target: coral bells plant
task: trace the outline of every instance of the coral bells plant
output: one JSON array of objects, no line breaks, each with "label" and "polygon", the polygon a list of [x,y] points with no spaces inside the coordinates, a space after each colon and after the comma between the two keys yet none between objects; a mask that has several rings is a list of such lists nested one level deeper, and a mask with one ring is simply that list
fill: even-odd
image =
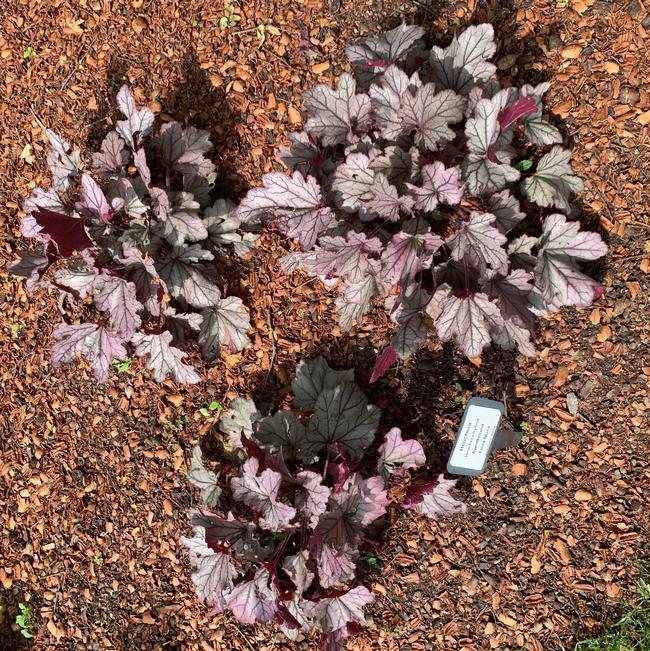
[{"label": "coral bells plant", "polygon": [[[461,513],[466,507],[448,492],[456,482],[442,478],[417,485],[404,483],[407,471],[425,464],[423,449],[416,440],[403,440],[399,428],[391,429],[372,458],[368,453],[377,432],[381,411],[369,403],[354,380],[353,371],[335,371],[321,358],[301,362],[292,385],[296,410],[282,410],[263,418],[252,401],[237,398],[223,416],[219,427],[227,435],[232,449],[229,462],[216,473],[204,467],[200,448],[195,448],[188,481],[200,488],[207,507],[223,506],[222,515],[202,509],[191,511],[195,537],[181,539],[189,551],[197,595],[216,613],[229,609],[242,624],[276,623],[291,640],[315,627],[321,634],[321,650],[337,650],[365,623],[363,609],[374,598],[366,587],[356,584],[356,566],[361,554],[371,549],[380,530],[380,522],[391,502],[387,488],[403,484],[401,505],[433,518]],[[373,467],[374,475],[364,474]]]},{"label": "coral bells plant", "polygon": [[279,153],[292,174],[270,173],[263,178],[263,186],[250,191],[236,213],[243,222],[267,221],[298,241],[303,250],[286,256],[281,263],[286,272],[298,267],[330,284],[339,281],[336,303],[342,329],[348,329],[368,311],[374,298],[382,298],[398,327],[389,347],[379,360],[384,369],[398,356],[405,359],[419,347],[432,327],[442,341],[454,340],[467,357],[478,357],[490,342],[534,357],[531,341],[535,315],[570,305],[585,307],[602,294],[603,287],[580,271],[579,262],[599,259],[608,250],[598,234],[581,231],[579,224],[568,220],[571,196],[583,187],[569,165],[570,152],[562,147],[562,134],[542,116],[542,98],[549,84],[503,89],[494,78],[495,66],[489,61],[496,49],[491,24],[469,27],[446,48],[423,49],[421,27],[403,25],[379,37],[362,40],[346,50],[355,75],[343,74],[334,89],[321,84],[303,95],[308,116],[303,132],[294,133]]},{"label": "coral bells plant", "polygon": [[50,144],[47,160],[53,179],[50,189],[37,188],[23,206],[26,215],[21,224],[22,235],[40,242],[39,250],[23,250],[8,271],[27,278],[27,288],[56,287],[62,292],[59,304],[63,322],[54,329],[53,363],[57,365],[74,360],[79,353],[89,361],[98,380],[107,380],[112,361],[126,359],[130,344],[160,382],[169,374],[176,382],[194,383],[200,380],[197,371],[183,361],[188,340],[196,338],[206,359],[214,359],[222,348],[233,353],[248,345],[249,319],[239,298],[222,296],[216,264],[232,249],[241,256],[249,250],[256,236],[238,233],[239,224],[230,202],[219,199],[212,203],[210,194],[216,175],[214,166],[204,155],[212,149],[208,132],[170,122],[164,124],[153,139],[154,115],[148,108],[138,108],[127,86],[118,92],[117,105],[124,117],[104,139],[89,168],[81,172],[81,153],[42,125]]}]

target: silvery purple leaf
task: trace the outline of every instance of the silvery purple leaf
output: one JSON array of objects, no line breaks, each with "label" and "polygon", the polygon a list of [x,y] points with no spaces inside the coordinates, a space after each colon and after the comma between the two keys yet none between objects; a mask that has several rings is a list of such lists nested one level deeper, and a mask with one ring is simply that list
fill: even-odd
[{"label": "silvery purple leaf", "polygon": [[190,513],[193,527],[201,527],[205,529],[205,542],[213,550],[223,546],[229,546],[233,552],[249,560],[258,560],[267,556],[267,551],[261,547],[254,534],[258,531],[254,525],[238,521],[229,512],[227,520],[207,510],[192,509]]},{"label": "silvery purple leaf", "polygon": [[286,556],[283,561],[282,567],[294,584],[299,595],[302,595],[312,583],[315,575],[308,569],[307,564],[309,557],[309,550],[303,550],[294,555]]},{"label": "silvery purple leaf", "polygon": [[92,166],[95,172],[101,177],[108,178],[115,176],[122,176],[130,157],[128,149],[126,149],[124,141],[116,131],[110,131],[104,139],[101,145],[100,150],[92,155]]},{"label": "silvery purple leaf", "polygon": [[272,621],[276,611],[276,603],[278,598],[277,591],[273,585],[272,577],[266,569],[260,567],[255,574],[254,578],[249,581],[244,581],[235,586],[225,597],[227,605],[232,611],[234,616],[243,624],[268,623]]},{"label": "silvery purple leaf", "polygon": [[536,264],[536,256],[532,255],[532,251],[540,239],[526,235],[522,235],[510,242],[508,249],[508,254],[510,255],[513,266],[521,268],[527,271],[533,271]]},{"label": "silvery purple leaf", "polygon": [[190,484],[200,489],[203,501],[208,508],[213,508],[219,501],[222,490],[218,483],[219,478],[219,474],[206,469],[203,463],[202,452],[200,446],[194,446],[192,454],[192,459],[187,478]]},{"label": "silvery purple leaf", "polygon": [[362,625],[366,624],[363,612],[363,608],[374,600],[372,595],[364,586],[358,586],[341,595],[331,598],[323,598],[316,602],[308,602],[309,608],[306,613],[313,619],[316,626],[325,633],[341,631],[345,634],[348,624],[355,623]]},{"label": "silvery purple leaf", "polygon": [[212,260],[214,256],[208,251],[201,248],[199,244],[184,247],[174,247],[171,253],[156,260],[156,269],[166,285],[171,295],[177,298],[181,298],[191,305],[197,308],[206,308],[218,305],[221,298],[221,294],[216,284],[216,278],[214,269],[199,263]]},{"label": "silvery purple leaf", "polygon": [[94,283],[97,276],[97,271],[92,269],[84,268],[77,269],[67,268],[58,269],[55,275],[55,279],[58,284],[68,288],[82,299],[89,295],[92,295]]},{"label": "silvery purple leaf", "polygon": [[439,203],[444,203],[448,205],[458,205],[463,195],[460,179],[460,169],[456,167],[446,168],[442,162],[436,161],[431,164],[423,166],[421,171],[422,177],[421,187],[408,183],[406,185],[407,190],[415,199],[414,210],[424,212],[430,212],[436,209]]},{"label": "silvery purple leaf", "polygon": [[234,499],[241,501],[249,507],[260,514],[259,523],[261,527],[270,531],[282,531],[289,526],[291,521],[296,515],[296,509],[287,504],[278,501],[278,494],[282,480],[282,475],[268,468],[264,470],[258,475],[259,467],[259,461],[255,458],[250,458],[243,464],[241,477],[234,477],[231,481],[231,488]]},{"label": "silvery purple leaf", "polygon": [[113,178],[112,177],[108,194],[110,205],[113,211],[123,211],[130,217],[138,217],[146,213],[149,209],[147,205],[143,203],[142,199],[134,186],[134,179],[123,177]]},{"label": "silvery purple leaf", "polygon": [[324,85],[319,85],[303,94],[304,103],[311,116],[305,124],[305,131],[320,139],[324,146],[356,142],[358,133],[363,133],[369,128],[371,121],[371,108],[369,96],[362,94],[356,94],[356,82],[351,75],[345,73],[339,78],[336,90]]},{"label": "silvery purple leaf", "polygon": [[527,216],[521,211],[519,201],[507,189],[491,195],[488,200],[488,212],[492,214],[496,217],[496,226],[501,233],[506,234]]},{"label": "silvery purple leaf", "polygon": [[116,122],[116,130],[132,150],[138,150],[144,138],[152,129],[154,122],[154,116],[151,110],[146,107],[138,110],[131,92],[127,85],[123,85],[117,95],[117,107],[127,119]]},{"label": "silvery purple leaf", "polygon": [[466,120],[465,132],[469,153],[463,161],[462,166],[463,176],[469,190],[472,194],[483,194],[495,192],[502,190],[508,182],[517,181],[520,177],[519,171],[510,165],[511,155],[509,149],[504,149],[499,140],[501,132],[498,118],[502,107],[498,101],[491,99],[483,99],[478,102],[475,112],[475,117]]},{"label": "silvery purple leaf", "polygon": [[520,322],[512,319],[505,319],[503,324],[491,329],[491,336],[495,344],[506,350],[513,350],[517,347],[521,354],[530,357],[536,357],[536,352],[535,348],[530,340],[531,334],[531,330],[520,325]]},{"label": "silvery purple leaf", "polygon": [[252,400],[238,397],[231,402],[229,407],[222,415],[219,425],[219,429],[224,433],[229,435],[231,445],[236,448],[242,448],[241,439],[242,435],[249,437],[253,434],[253,424],[262,418],[261,414]]},{"label": "silvery purple leaf", "polygon": [[236,353],[249,346],[251,342],[246,333],[250,327],[250,320],[248,314],[244,309],[242,300],[237,297],[228,297],[220,299],[213,307],[205,309],[202,313],[203,319],[199,333],[199,343],[206,359],[215,359],[222,349],[230,353]]},{"label": "silvery purple leaf", "polygon": [[443,298],[439,306],[440,314],[435,321],[436,329],[440,338],[443,342],[455,339],[458,345],[465,354],[471,358],[480,356],[483,350],[490,342],[490,327],[498,327],[503,321],[498,306],[489,300],[487,295],[480,293],[460,297],[450,294]]},{"label": "silvery purple leaf", "polygon": [[290,145],[280,145],[279,150],[279,155],[282,160],[287,166],[291,172],[297,171],[306,177],[309,175],[316,176],[321,162],[321,153],[317,146],[307,133],[303,132],[297,132],[288,134]]},{"label": "silvery purple leaf", "polygon": [[249,191],[237,210],[237,217],[244,223],[253,223],[259,221],[272,221],[286,236],[298,238],[304,250],[311,249],[320,234],[332,224],[334,218],[331,209],[324,204],[321,189],[316,179],[309,177],[305,178],[298,172],[294,172],[292,178],[276,172],[263,176],[263,186]]},{"label": "silvery purple leaf", "polygon": [[355,212],[362,208],[365,202],[371,199],[373,195],[371,190],[374,178],[374,174],[369,165],[369,157],[362,153],[353,153],[348,155],[344,163],[338,166],[334,175],[332,183],[335,204],[348,212]]},{"label": "silvery purple leaf", "polygon": [[413,439],[405,440],[402,439],[401,430],[398,428],[391,428],[385,436],[385,441],[379,449],[380,456],[378,461],[377,470],[386,481],[393,474],[399,475],[403,474],[405,470],[422,466],[427,461],[422,447],[419,442]]},{"label": "silvery purple leaf", "polygon": [[238,576],[238,572],[229,555],[224,553],[218,552],[209,555],[197,558],[193,564],[195,570],[191,576],[197,595],[206,605],[210,607],[213,614],[223,611],[227,606],[227,597],[234,589],[234,579]]},{"label": "silvery purple leaf", "polygon": [[111,325],[116,334],[127,340],[131,338],[141,325],[141,319],[138,313],[143,307],[136,297],[136,288],[134,284],[116,276],[104,273],[95,277],[92,291],[97,309],[108,313]]},{"label": "silvery purple leaf", "polygon": [[73,149],[67,141],[61,138],[53,131],[49,129],[36,117],[37,124],[44,132],[48,140],[50,145],[47,156],[47,160],[49,168],[52,174],[52,185],[54,190],[58,192],[65,192],[69,188],[71,180],[75,178],[79,170],[81,159],[81,154],[79,149]]},{"label": "silvery purple leaf", "polygon": [[240,226],[240,222],[235,215],[235,207],[233,203],[227,200],[217,199],[211,207],[206,208],[204,211],[203,221],[208,233],[207,238],[211,243],[217,246],[223,246],[236,243],[241,242],[242,238],[236,231]]},{"label": "silvery purple leaf", "polygon": [[351,231],[345,237],[339,236],[322,236],[319,240],[319,244],[310,251],[290,254],[281,260],[281,265],[284,271],[288,273],[298,265],[313,275],[329,277],[343,277],[354,283],[362,281],[371,266],[371,260],[369,256],[378,253],[382,248],[381,240],[374,238],[367,238],[364,232],[358,233]]},{"label": "silvery purple leaf", "polygon": [[538,247],[537,262],[534,271],[536,285],[540,290],[545,301],[557,305],[575,305],[581,307],[587,307],[602,294],[601,285],[579,271],[575,260],[595,260],[607,254],[607,247],[598,234],[590,232],[580,232],[580,223],[567,221],[565,215],[553,214],[546,218]]},{"label": "silvery purple leaf", "polygon": [[521,97],[533,97],[536,102],[537,109],[535,113],[524,118],[525,132],[526,137],[534,144],[542,146],[545,145],[562,144],[563,140],[562,136],[558,129],[542,118],[542,97],[550,87],[550,83],[546,82],[533,86],[526,84],[520,90]]},{"label": "silvery purple leaf", "polygon": [[361,39],[346,48],[346,55],[352,64],[356,74],[361,83],[363,88],[366,88],[391,65],[405,60],[411,51],[420,45],[425,30],[418,26],[402,24],[394,29],[375,37]]},{"label": "silvery purple leaf", "polygon": [[146,335],[142,333],[136,333],[131,340],[136,347],[135,354],[140,357],[148,357],[146,365],[153,373],[154,377],[158,382],[162,382],[168,374],[178,383],[193,384],[200,381],[200,375],[191,367],[181,361],[187,354],[170,345],[172,341],[172,334],[166,330],[160,334]]},{"label": "silvery purple leaf", "polygon": [[[458,514],[463,513],[467,510],[467,505],[455,499],[449,492],[456,484],[456,480],[448,480],[444,478],[444,475],[440,474],[437,480],[429,483],[423,487],[411,487],[407,488],[407,494],[406,498],[403,502],[403,507],[411,509],[432,519],[437,519],[440,517],[451,517]],[[410,497],[414,495],[414,499]]]},{"label": "silvery purple leaf", "polygon": [[354,373],[352,369],[341,371],[337,371],[331,368],[323,357],[319,357],[309,360],[301,360],[297,366],[295,376],[291,384],[294,395],[294,404],[303,411],[312,411],[320,394],[326,389],[331,389],[342,383],[354,381]]},{"label": "silvery purple leaf", "polygon": [[522,183],[522,188],[528,199],[543,207],[555,207],[566,213],[570,213],[570,205],[569,200],[572,193],[583,191],[583,183],[573,172],[569,162],[571,157],[571,152],[556,146],[541,158],[533,175],[525,179]]},{"label": "silvery purple leaf", "polygon": [[391,183],[397,187],[401,187],[402,184],[413,180],[416,170],[419,168],[418,163],[420,155],[418,148],[412,147],[409,151],[394,145],[389,145],[384,149],[383,154],[376,156],[370,163],[371,169],[377,174],[381,173],[385,175]]},{"label": "silvery purple leaf", "polygon": [[398,231],[392,238],[381,257],[382,267],[382,275],[390,285],[400,282],[406,285],[410,284],[415,278],[416,274],[422,269],[426,258],[430,258],[432,254],[444,243],[439,236],[431,234],[429,224],[414,219],[405,223],[402,231]]},{"label": "silvery purple leaf", "polygon": [[78,354],[86,358],[93,368],[94,374],[98,381],[103,382],[107,381],[112,360],[116,358],[123,361],[127,356],[127,352],[124,346],[124,339],[118,335],[104,328],[92,323],[73,325],[62,323],[55,328],[53,335],[55,341],[52,351],[53,366],[58,366],[75,360]]},{"label": "silvery purple leaf", "polygon": [[152,316],[160,316],[160,305],[167,291],[166,284],[160,277],[151,258],[144,257],[139,248],[124,246],[124,257],[121,261],[126,267],[128,271],[128,276],[135,286],[137,299]]},{"label": "silvery purple leaf", "polygon": [[[22,209],[29,215],[35,211],[44,208],[56,212],[66,213],[66,209],[58,193],[52,188],[44,189],[37,187],[32,192],[29,198],[23,202]],[[35,235],[25,233],[23,229],[23,235],[26,237],[35,237]]]},{"label": "silvery purple leaf", "polygon": [[320,474],[310,471],[301,471],[296,476],[296,484],[300,486],[302,490],[297,491],[294,503],[298,511],[309,519],[311,528],[316,526],[321,515],[327,510],[328,502],[331,493],[331,489],[323,483],[323,478]]},{"label": "silvery purple leaf", "polygon": [[89,218],[99,220],[104,223],[109,222],[112,218],[111,209],[102,190],[92,177],[85,173],[81,175],[80,196],[80,200],[75,204],[75,208],[81,213]]},{"label": "silvery purple leaf", "polygon": [[356,570],[356,560],[359,554],[356,550],[346,545],[339,548],[325,544],[320,546],[317,562],[318,573],[321,586],[326,589],[350,582],[355,578]]},{"label": "silvery purple leaf", "polygon": [[449,88],[463,94],[468,94],[478,81],[486,81],[496,72],[496,67],[487,61],[496,53],[496,45],[494,41],[494,30],[491,24],[480,24],[468,28],[446,48],[432,47],[430,54],[430,62],[435,82],[442,88]]},{"label": "silvery purple leaf", "polygon": [[372,273],[367,274],[364,279],[356,283],[344,282],[335,301],[339,319],[339,324],[342,330],[347,332],[351,329],[355,322],[359,324],[363,316],[367,313],[370,308],[372,299],[382,292],[382,286],[381,281],[377,274],[379,270],[373,270]]},{"label": "silvery purple leaf", "polygon": [[197,242],[208,238],[208,232],[204,223],[199,214],[200,204],[194,200],[193,196],[184,192],[178,192],[174,198],[170,209],[161,225],[159,234],[174,246],[182,246],[187,242]]},{"label": "silvery purple leaf", "polygon": [[390,502],[388,498],[383,479],[378,476],[363,478],[355,473],[349,477],[340,492],[332,496],[332,502],[338,505],[346,514],[359,522],[362,527],[366,527],[374,521],[384,515]]},{"label": "silvery purple leaf", "polygon": [[217,176],[217,172],[212,172],[206,176],[202,176],[194,173],[187,173],[183,174],[183,191],[187,192],[193,195],[195,200],[204,208],[210,204],[211,200],[211,192],[214,187]]},{"label": "silvery purple leaf", "polygon": [[181,348],[185,347],[191,339],[195,338],[195,333],[199,331],[203,319],[201,315],[193,312],[188,313],[178,312],[166,302],[161,308],[166,320],[165,322],[166,328],[172,335],[172,344]]},{"label": "silvery purple leaf", "polygon": [[379,423],[380,411],[376,406],[369,404],[365,396],[353,381],[322,390],[314,405],[314,415],[310,421],[308,429],[310,436],[300,449],[306,459],[315,457],[324,446],[338,444],[352,459],[359,459],[364,449],[372,443]]},{"label": "silvery purple leaf", "polygon": [[402,133],[407,134],[415,130],[415,144],[422,149],[433,151],[437,150],[441,141],[452,141],[456,134],[448,125],[459,123],[463,118],[465,99],[450,90],[444,90],[438,93],[434,84],[428,83],[417,89],[414,95],[408,93],[403,96],[400,116],[402,121]]},{"label": "silvery purple leaf", "polygon": [[453,259],[459,261],[466,260],[480,271],[483,276],[489,276],[495,273],[506,274],[508,269],[508,255],[504,246],[507,242],[507,238],[494,226],[496,219],[492,214],[472,211],[469,220],[461,222],[458,226],[455,233],[446,240],[445,244],[450,248]]},{"label": "silvery purple leaf", "polygon": [[532,331],[534,327],[534,318],[529,308],[530,304],[528,298],[533,288],[533,275],[522,269],[515,269],[507,277],[496,276],[482,282],[482,290],[492,298],[496,298],[504,319],[510,319],[519,324],[519,326]]},{"label": "silvery purple leaf", "polygon": [[18,259],[12,262],[7,268],[7,273],[26,278],[26,287],[28,291],[32,291],[41,286],[43,286],[40,280],[42,275],[49,265],[49,258],[42,252],[38,252],[27,249],[22,249],[18,251]]},{"label": "silvery purple leaf", "polygon": [[268,416],[256,421],[253,426],[255,438],[265,450],[271,452],[282,451],[282,455],[285,460],[293,460],[295,455],[306,435],[305,427],[292,411],[281,410],[276,412],[273,416]]},{"label": "silvery purple leaf", "polygon": [[412,198],[408,196],[399,196],[397,188],[390,184],[386,176],[381,173],[377,173],[374,179],[370,190],[372,196],[364,205],[364,214],[360,214],[362,221],[369,221],[377,217],[386,221],[393,222],[399,221],[402,213],[409,214],[413,208],[414,202]]},{"label": "silvery purple leaf", "polygon": [[[151,184],[151,171],[147,162],[145,150],[141,148],[134,152],[134,163],[141,180],[148,189]],[[156,189],[160,192],[164,192],[162,189]]]},{"label": "silvery purple leaf", "polygon": [[431,296],[429,292],[417,288],[408,296],[403,298],[397,311],[395,319],[398,325],[398,329],[392,339],[390,345],[399,358],[406,359],[416,351],[426,339],[429,330],[429,326],[425,319],[424,307],[429,303]]}]

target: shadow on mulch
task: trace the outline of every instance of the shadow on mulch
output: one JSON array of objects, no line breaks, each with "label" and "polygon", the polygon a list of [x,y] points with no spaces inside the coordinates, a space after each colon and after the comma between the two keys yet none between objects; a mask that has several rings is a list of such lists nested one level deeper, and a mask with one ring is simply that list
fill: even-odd
[{"label": "shadow on mulch", "polygon": [[[169,95],[151,98],[160,102],[163,121],[176,120],[185,127],[190,126],[209,131],[213,149],[208,155],[215,164],[217,175],[212,194],[215,198],[224,198],[237,201],[248,191],[248,186],[231,162],[233,152],[240,151],[243,145],[237,131],[237,127],[245,117],[231,109],[230,102],[223,90],[214,87],[206,71],[202,69],[195,51],[189,50],[177,65],[177,72],[182,81]],[[123,57],[115,54],[108,66],[105,97],[110,98],[110,102],[102,102],[90,127],[86,143],[90,150],[97,151],[107,132],[107,117],[117,112],[114,107],[115,98],[121,86],[128,82],[128,67]]]}]

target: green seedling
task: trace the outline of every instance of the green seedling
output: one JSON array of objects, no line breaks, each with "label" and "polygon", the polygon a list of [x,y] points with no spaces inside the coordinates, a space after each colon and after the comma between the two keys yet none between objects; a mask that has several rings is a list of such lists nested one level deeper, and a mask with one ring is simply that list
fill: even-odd
[{"label": "green seedling", "polygon": [[556,0],[556,6],[561,9],[565,9],[570,6],[570,0]]},{"label": "green seedling", "polygon": [[100,565],[102,564],[104,560],[101,554],[100,554],[93,556],[93,561],[96,565]]},{"label": "green seedling", "polygon": [[24,322],[14,322],[16,323],[12,323],[9,325],[13,337],[16,337],[20,331],[26,327],[26,323]]},{"label": "green seedling", "polygon": [[23,51],[22,55],[24,60],[28,59],[35,54],[35,52],[34,48],[30,45]]},{"label": "green seedling", "polygon": [[27,639],[33,637],[30,629],[32,621],[32,613],[29,607],[23,603],[19,603],[18,607],[21,613],[16,616],[15,622],[18,626],[23,637]]},{"label": "green seedling", "polygon": [[211,416],[214,411],[220,412],[223,411],[223,406],[217,401],[213,401],[208,405],[200,408],[199,412],[202,416],[207,417]]},{"label": "green seedling", "polygon": [[196,19],[192,19],[191,23],[192,27],[197,27],[199,23],[200,22]]},{"label": "green seedling", "polygon": [[378,559],[376,555],[372,553],[368,553],[367,555],[359,557],[361,558],[359,559],[367,563],[368,565],[373,566],[377,564],[378,563]]},{"label": "green seedling", "polygon": [[235,7],[231,5],[226,5],[224,8],[224,15],[220,18],[219,23],[220,28],[225,31],[229,28],[233,28],[240,22],[241,18],[240,14],[235,13]]},{"label": "green seedling", "polygon": [[521,172],[525,172],[531,169],[533,165],[533,161],[529,159],[523,159],[517,163],[516,168],[518,170]]},{"label": "green seedling", "polygon": [[112,364],[116,369],[119,373],[123,373],[127,371],[130,367],[132,362],[132,358],[128,355],[125,360],[113,359]]},{"label": "green seedling", "polygon": [[455,404],[459,405],[465,403],[465,390],[461,383],[455,382],[453,386],[455,390],[457,395],[455,395],[453,399]]}]

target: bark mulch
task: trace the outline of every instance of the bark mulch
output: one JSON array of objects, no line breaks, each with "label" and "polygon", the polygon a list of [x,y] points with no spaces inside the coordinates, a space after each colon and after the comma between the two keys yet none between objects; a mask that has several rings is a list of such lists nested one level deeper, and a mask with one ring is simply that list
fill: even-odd
[{"label": "bark mulch", "polygon": [[[587,187],[580,200],[585,224],[602,232],[611,244],[609,260],[595,270],[608,290],[589,311],[567,310],[541,321],[535,361],[504,353],[489,353],[479,367],[436,342],[369,389],[371,399],[384,408],[383,427],[398,425],[426,445],[432,474],[443,469],[466,399],[473,394],[505,401],[511,426],[525,430],[521,446],[495,454],[484,476],[458,484],[469,509],[465,517],[435,523],[396,514],[375,565],[360,569],[375,598],[366,632],[349,643],[349,649],[562,650],[617,616],[617,601],[634,584],[640,561],[648,558],[650,317],[650,219],[648,212],[650,113],[650,13],[645,2],[574,0],[427,2],[316,0],[234,3],[242,18],[236,27],[221,33],[222,3],[137,0],[4,0],[0,17],[0,266],[3,270],[20,244],[21,201],[45,178],[45,141],[29,109],[87,154],[115,118],[111,103],[119,86],[128,81],[139,100],[159,113],[212,131],[223,196],[237,197],[279,164],[273,150],[301,122],[301,91],[320,82],[331,83],[346,67],[343,47],[353,38],[407,21],[422,23],[435,41],[467,24],[491,19],[497,26],[499,75],[515,83],[549,80],[548,107],[574,145],[574,165]],[[354,365],[364,386],[377,353],[391,334],[385,313],[374,311],[351,333],[341,334],[333,318],[333,295],[299,274],[282,277],[276,261],[291,245],[270,232],[249,260],[231,269],[226,293],[242,295],[251,311],[254,346],[202,369],[206,381],[193,388],[153,382],[138,360],[104,386],[97,385],[86,366],[53,369],[47,348],[57,316],[55,295],[44,290],[27,297],[22,282],[3,273],[0,279],[0,649],[313,649],[313,638],[291,645],[266,627],[243,628],[226,615],[208,619],[192,590],[187,559],[177,540],[190,530],[185,514],[198,498],[183,480],[193,445],[213,432],[214,421],[198,411],[213,399],[226,403],[237,394],[282,401],[299,358],[322,352],[340,369]],[[31,607],[33,639],[23,641],[13,624],[20,601]],[[305,29],[316,51],[310,59],[295,52]]]}]

